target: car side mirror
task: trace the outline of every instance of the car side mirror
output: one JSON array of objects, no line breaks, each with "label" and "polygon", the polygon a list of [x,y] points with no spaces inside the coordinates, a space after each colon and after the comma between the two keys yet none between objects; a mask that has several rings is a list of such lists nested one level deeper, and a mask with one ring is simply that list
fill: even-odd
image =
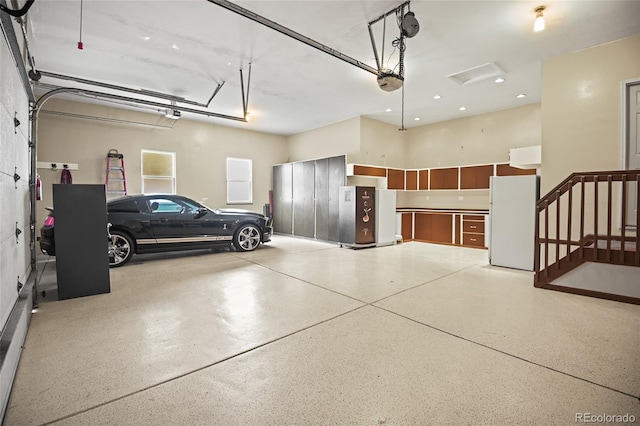
[{"label": "car side mirror", "polygon": [[196,219],[198,219],[206,215],[208,211],[208,209],[204,208],[199,208],[196,215],[195,216]]}]

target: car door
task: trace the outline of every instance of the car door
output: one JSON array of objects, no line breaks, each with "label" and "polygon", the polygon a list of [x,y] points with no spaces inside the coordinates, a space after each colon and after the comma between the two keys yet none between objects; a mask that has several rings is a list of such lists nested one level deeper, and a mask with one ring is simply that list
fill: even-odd
[{"label": "car door", "polygon": [[216,219],[215,214],[192,200],[182,197],[157,195],[147,197],[151,220],[151,225],[158,245],[167,249],[191,248],[201,246],[205,246],[228,239],[221,237],[219,228],[223,227]]}]

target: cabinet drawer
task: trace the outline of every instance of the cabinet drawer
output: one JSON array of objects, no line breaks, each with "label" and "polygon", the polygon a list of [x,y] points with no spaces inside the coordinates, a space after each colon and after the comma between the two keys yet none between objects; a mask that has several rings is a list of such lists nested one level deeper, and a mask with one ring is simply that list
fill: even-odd
[{"label": "cabinet drawer", "polygon": [[484,235],[482,234],[465,234],[467,233],[463,234],[463,245],[472,246],[483,247],[485,246],[484,241]]},{"label": "cabinet drawer", "polygon": [[483,221],[485,220],[485,216],[483,215],[471,215],[465,214],[464,213],[463,218],[466,222],[467,220],[472,221]]},{"label": "cabinet drawer", "polygon": [[463,223],[463,232],[479,233],[483,234],[485,231],[485,223],[480,221],[470,221],[464,220]]}]

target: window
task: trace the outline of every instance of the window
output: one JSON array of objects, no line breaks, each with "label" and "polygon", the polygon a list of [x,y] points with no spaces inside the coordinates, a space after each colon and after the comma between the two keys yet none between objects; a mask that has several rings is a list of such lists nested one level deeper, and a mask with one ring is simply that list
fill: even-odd
[{"label": "window", "polygon": [[176,194],[175,161],[175,153],[158,151],[142,150],[141,158],[142,162],[141,171],[142,169],[142,193],[147,194]]},{"label": "window", "polygon": [[197,213],[200,207],[197,205],[184,200],[173,200],[161,197],[148,198],[149,209],[152,214],[190,214]]},{"label": "window", "polygon": [[227,204],[252,204],[252,159],[233,158],[229,157],[227,159]]}]

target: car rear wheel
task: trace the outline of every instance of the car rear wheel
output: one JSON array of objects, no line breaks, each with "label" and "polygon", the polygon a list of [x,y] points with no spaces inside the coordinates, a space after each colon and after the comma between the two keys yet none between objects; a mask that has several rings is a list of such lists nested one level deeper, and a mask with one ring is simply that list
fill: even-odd
[{"label": "car rear wheel", "polygon": [[259,245],[261,241],[261,232],[259,228],[255,225],[251,224],[245,224],[240,227],[236,232],[233,239],[233,243],[236,248],[241,251],[251,251],[256,249]]},{"label": "car rear wheel", "polygon": [[120,231],[114,230],[110,232],[111,237],[109,241],[108,249],[109,257],[109,263],[110,267],[118,267],[123,265],[129,261],[133,254],[134,248],[131,237]]}]

